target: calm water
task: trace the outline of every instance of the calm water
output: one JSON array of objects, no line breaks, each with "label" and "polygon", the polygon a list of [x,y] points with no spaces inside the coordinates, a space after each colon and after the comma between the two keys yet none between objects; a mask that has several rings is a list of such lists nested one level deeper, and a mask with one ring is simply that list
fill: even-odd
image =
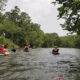
[{"label": "calm water", "polygon": [[12,53],[8,56],[4,57],[5,56],[0,56],[0,80],[53,80],[53,78],[59,76],[64,77],[68,80],[80,80],[80,49],[76,49],[72,48],[71,49],[67,48],[61,48],[60,51],[60,55],[52,55],[51,52],[52,49],[50,48],[46,48],[41,49],[30,49],[30,52],[23,52],[23,50],[17,50],[17,52],[16,53]]}]

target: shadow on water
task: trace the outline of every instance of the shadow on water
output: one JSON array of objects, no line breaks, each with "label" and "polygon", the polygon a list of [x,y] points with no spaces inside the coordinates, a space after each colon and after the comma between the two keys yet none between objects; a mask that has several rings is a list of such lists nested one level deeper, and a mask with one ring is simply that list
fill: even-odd
[{"label": "shadow on water", "polygon": [[23,50],[17,50],[17,52],[16,53],[12,53],[8,56],[4,57],[5,56],[0,56],[0,80],[53,80],[53,78],[59,76],[64,77],[68,80],[79,80],[80,78],[80,51],[79,49],[75,49],[61,48],[60,51],[60,55],[52,55],[51,52],[52,49],[50,48],[40,48],[38,49],[30,49],[30,52],[23,52]]}]

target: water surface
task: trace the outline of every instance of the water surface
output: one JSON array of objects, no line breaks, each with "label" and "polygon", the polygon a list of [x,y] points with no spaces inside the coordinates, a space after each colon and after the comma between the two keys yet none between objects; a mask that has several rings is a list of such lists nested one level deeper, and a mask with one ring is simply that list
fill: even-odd
[{"label": "water surface", "polygon": [[52,49],[50,48],[40,48],[36,49],[30,49],[30,52],[23,52],[22,48],[21,50],[17,50],[17,52],[16,53],[12,53],[8,56],[0,56],[0,80],[53,80],[53,78],[59,76],[64,77],[68,80],[80,80],[80,49],[70,48],[60,48],[60,55],[52,55],[51,53]]}]

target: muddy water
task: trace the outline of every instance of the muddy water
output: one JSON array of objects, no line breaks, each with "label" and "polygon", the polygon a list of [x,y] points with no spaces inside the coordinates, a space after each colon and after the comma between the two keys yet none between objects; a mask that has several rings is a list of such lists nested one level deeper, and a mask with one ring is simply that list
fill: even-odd
[{"label": "muddy water", "polygon": [[17,50],[17,52],[16,53],[12,53],[9,55],[5,57],[6,56],[0,56],[0,80],[53,80],[53,78],[59,76],[64,77],[68,80],[80,80],[80,49],[68,48],[61,48],[60,51],[60,55],[52,55],[51,52],[52,49],[50,48],[40,48],[38,49],[30,49],[30,52],[23,52],[23,50]]}]

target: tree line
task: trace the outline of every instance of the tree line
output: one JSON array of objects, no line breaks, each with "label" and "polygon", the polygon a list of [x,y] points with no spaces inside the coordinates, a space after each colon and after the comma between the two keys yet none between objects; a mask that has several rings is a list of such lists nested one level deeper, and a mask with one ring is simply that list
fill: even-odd
[{"label": "tree line", "polygon": [[[76,33],[76,35],[74,43],[75,47],[79,47],[80,48],[79,44],[80,46],[80,0],[56,0],[53,2],[52,3],[57,5],[57,4],[61,6],[57,8],[59,9],[57,9],[59,13],[58,15],[58,19],[64,19],[65,20],[63,24],[61,24],[62,28],[65,30],[69,31],[70,33],[71,34]],[[74,39],[73,38],[73,40],[74,40]],[[72,41],[72,40],[71,39],[71,41]]]},{"label": "tree line", "polygon": [[[73,25],[69,26],[69,25],[73,23],[64,22],[66,23],[60,25],[63,25],[61,26],[72,33],[75,32],[78,34],[76,35],[72,35],[61,37],[57,35],[59,34],[55,33],[44,33],[40,28],[40,24],[32,22],[31,17],[25,12],[21,12],[21,10],[17,7],[19,6],[15,6],[14,9],[10,10],[12,11],[5,12],[4,15],[1,10],[0,12],[0,45],[4,44],[8,45],[9,48],[14,47],[24,47],[26,43],[27,43],[32,46],[41,47],[52,47],[56,45],[60,47],[80,47],[79,44],[80,44],[80,40],[79,29],[78,31],[79,27],[79,22],[76,22],[75,26],[76,24],[78,27],[78,28],[76,31],[74,27],[71,26]],[[71,20],[71,15],[70,18],[68,17],[66,18],[69,18],[70,19],[66,19],[65,13],[63,9],[65,7],[62,5],[59,9],[58,7],[59,12],[59,16],[57,17],[62,18],[64,15],[64,17],[66,20],[66,21],[70,20],[69,21]],[[58,3],[63,5],[64,0],[60,2]],[[1,9],[2,9],[1,7],[0,11]],[[70,26],[70,30],[69,28]],[[63,26],[64,24],[64,27]]]},{"label": "tree line", "polygon": [[44,33],[40,28],[40,24],[34,23],[32,21],[30,16],[25,12],[21,12],[19,8],[16,6],[15,5],[14,9],[10,10],[12,11],[6,12],[4,14],[0,12],[0,36],[2,41],[1,45],[2,44],[6,42],[6,44],[11,45],[7,42],[5,41],[8,39],[9,39],[12,45],[12,46],[17,45],[20,47],[26,46],[24,45],[27,43],[32,46],[41,47],[53,47],[54,45],[58,45],[58,47],[60,43],[60,39],[57,33],[48,33],[44,34]]}]

